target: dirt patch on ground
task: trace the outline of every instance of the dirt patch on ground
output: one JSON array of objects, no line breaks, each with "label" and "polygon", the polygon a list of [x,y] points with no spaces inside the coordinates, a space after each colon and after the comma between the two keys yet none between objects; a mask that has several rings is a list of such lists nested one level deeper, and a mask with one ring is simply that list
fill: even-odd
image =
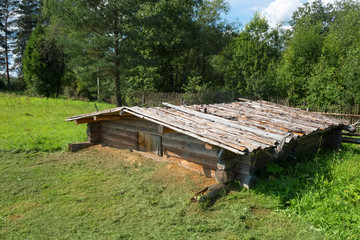
[{"label": "dirt patch on ground", "polygon": [[22,219],[22,216],[17,214],[13,214],[15,215],[12,215],[9,217],[11,221],[14,221]]},{"label": "dirt patch on ground", "polygon": [[174,163],[168,162],[160,158],[148,153],[144,153],[136,151],[132,151],[124,149],[118,149],[110,147],[104,147],[100,145],[96,145],[75,153],[67,152],[57,156],[64,164],[78,161],[82,159],[87,159],[104,167],[112,169],[118,167],[124,163],[135,164],[138,166],[144,165],[155,164],[156,166],[153,178],[160,181],[170,182],[173,184],[182,184],[190,181],[201,188],[211,185],[217,182],[215,179],[206,177],[205,175],[186,169]]}]

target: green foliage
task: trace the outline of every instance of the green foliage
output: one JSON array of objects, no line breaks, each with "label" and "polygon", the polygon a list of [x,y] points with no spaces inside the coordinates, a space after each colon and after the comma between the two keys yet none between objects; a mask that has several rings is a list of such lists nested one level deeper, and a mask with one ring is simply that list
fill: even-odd
[{"label": "green foliage", "polygon": [[272,174],[276,175],[280,173],[285,169],[279,165],[275,163],[272,162],[270,163],[266,166],[266,171]]},{"label": "green foliage", "polygon": [[62,85],[63,77],[65,73],[65,57],[63,52],[57,45],[56,41],[52,36],[48,37],[43,26],[38,25],[31,35],[26,47],[23,63],[24,71],[24,79],[30,92],[42,95],[49,97],[54,95],[59,96]]},{"label": "green foliage", "polygon": [[[272,65],[279,60],[280,54],[280,41],[278,29],[270,29],[267,20],[258,13],[256,13],[251,21],[245,27],[244,31],[240,32],[227,47],[222,54],[222,58],[216,62],[222,66],[223,66],[223,73],[225,76],[225,87],[232,90],[241,95],[256,98],[268,98],[273,95],[275,84],[276,83],[272,82],[273,78],[268,76]],[[221,69],[221,67],[216,68]]]},{"label": "green foliage", "polygon": [[16,43],[14,48],[13,53],[16,54],[15,65],[14,67],[16,68],[20,79],[23,75],[22,63],[23,59],[22,59],[25,51],[26,45],[30,38],[31,33],[35,28],[40,19],[40,0],[22,0],[17,2],[17,7],[16,12],[18,16],[16,20],[16,25],[17,27],[15,39]]},{"label": "green foliage", "polygon": [[357,93],[359,89],[359,73],[358,68],[360,53],[359,55],[358,44],[360,41],[360,5],[350,2],[343,6],[341,13],[330,27],[329,33],[324,40],[324,45],[322,51],[322,55],[319,61],[315,66],[313,75],[309,80],[309,94],[308,99],[311,104],[321,104],[329,108],[332,105],[340,105],[344,107],[360,103]]}]

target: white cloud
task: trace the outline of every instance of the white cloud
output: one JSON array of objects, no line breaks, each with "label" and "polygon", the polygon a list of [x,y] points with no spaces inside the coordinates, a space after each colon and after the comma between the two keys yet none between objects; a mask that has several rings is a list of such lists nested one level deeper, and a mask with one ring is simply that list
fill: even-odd
[{"label": "white cloud", "polygon": [[297,10],[297,8],[301,7],[302,3],[298,0],[276,0],[272,2],[263,10],[263,13],[266,17],[268,21],[270,26],[275,27],[279,22],[284,21],[289,21],[292,16],[293,12]]}]

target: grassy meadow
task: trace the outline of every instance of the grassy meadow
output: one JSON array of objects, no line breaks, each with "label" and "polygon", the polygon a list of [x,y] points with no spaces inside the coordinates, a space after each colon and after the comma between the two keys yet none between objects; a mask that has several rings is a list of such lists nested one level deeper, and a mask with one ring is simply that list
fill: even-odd
[{"label": "grassy meadow", "polygon": [[[83,113],[93,112],[97,110],[93,102],[86,102],[62,99],[38,98],[8,94],[0,94],[0,107],[1,111],[0,116],[0,151],[22,152],[31,151],[52,151],[65,150],[68,143],[76,141],[80,142],[86,140],[84,133],[87,125],[79,125],[77,126],[73,123],[69,123],[65,122],[65,118]],[[115,107],[109,104],[97,103],[99,110]]]},{"label": "grassy meadow", "polygon": [[[35,98],[0,93],[0,239],[357,239],[360,234],[360,149],[352,145],[345,145],[342,150],[322,151],[312,155],[304,155],[299,161],[272,165],[259,174],[260,180],[254,189],[249,191],[241,188],[235,183],[231,186],[231,191],[212,204],[192,204],[189,200],[194,193],[213,183],[213,180],[171,164],[155,162],[128,151],[97,146],[74,153],[65,151],[67,143],[86,140],[85,126],[63,121],[68,116],[95,111],[94,103],[68,100]],[[97,104],[100,110],[114,106],[105,104]]]}]

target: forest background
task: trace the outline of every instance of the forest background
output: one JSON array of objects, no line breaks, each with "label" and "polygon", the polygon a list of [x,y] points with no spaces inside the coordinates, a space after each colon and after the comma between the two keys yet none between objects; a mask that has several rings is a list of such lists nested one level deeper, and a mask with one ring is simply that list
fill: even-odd
[{"label": "forest background", "polygon": [[[290,21],[272,28],[261,13],[255,12],[253,18],[244,25],[228,22],[221,17],[229,11],[229,4],[223,0],[121,0],[96,0],[92,1],[78,0],[2,0],[0,4],[0,72],[0,89],[11,91],[23,91],[27,94],[49,97],[61,97],[114,102],[119,106],[136,104],[136,94],[146,91],[183,93],[184,100],[193,93],[204,96],[203,102],[230,101],[240,97],[255,99],[287,99],[290,105],[311,107],[318,105],[325,111],[330,111],[336,107],[347,107],[360,104],[360,16],[360,5],[359,1],[345,0],[326,5],[320,0],[307,3],[295,11]],[[11,77],[10,73],[16,71],[16,77]],[[9,60],[15,56],[14,64]]]}]

